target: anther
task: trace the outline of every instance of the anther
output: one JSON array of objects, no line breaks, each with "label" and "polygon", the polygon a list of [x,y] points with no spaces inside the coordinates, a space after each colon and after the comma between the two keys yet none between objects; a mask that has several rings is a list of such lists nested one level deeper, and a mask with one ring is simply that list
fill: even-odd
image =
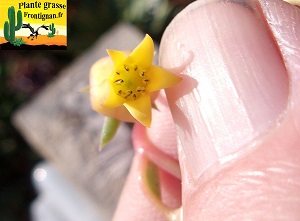
[{"label": "anther", "polygon": [[133,98],[135,101],[137,97],[136,94],[133,94]]},{"label": "anther", "polygon": [[129,71],[130,70],[128,66],[124,65],[124,69],[127,71]]},{"label": "anther", "polygon": [[135,65],[134,70],[137,71],[138,66],[136,66]]},{"label": "anther", "polygon": [[118,72],[115,73],[118,75],[120,75],[120,73]]},{"label": "anther", "polygon": [[143,79],[143,83],[146,84],[149,82],[149,79]]},{"label": "anther", "polygon": [[127,90],[127,95],[125,97],[126,99],[133,93],[130,89],[128,92]]},{"label": "anther", "polygon": [[119,79],[113,82],[116,84],[121,84],[125,81],[123,79]]},{"label": "anther", "polygon": [[145,92],[145,88],[143,87],[138,87],[137,90],[137,92]]},{"label": "anther", "polygon": [[142,71],[140,74],[141,77],[144,77],[145,73],[145,71]]},{"label": "anther", "polygon": [[119,90],[118,93],[118,95],[121,95],[122,94],[122,90]]}]

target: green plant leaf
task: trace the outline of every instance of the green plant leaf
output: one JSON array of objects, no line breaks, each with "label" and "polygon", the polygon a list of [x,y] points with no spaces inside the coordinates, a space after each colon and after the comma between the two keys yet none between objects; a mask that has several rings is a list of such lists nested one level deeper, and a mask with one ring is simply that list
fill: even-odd
[{"label": "green plant leaf", "polygon": [[120,121],[114,118],[106,117],[105,118],[102,129],[100,140],[100,150],[102,150],[114,137],[120,124]]},{"label": "green plant leaf", "polygon": [[157,166],[152,162],[150,161],[149,160],[146,169],[146,177],[147,185],[150,190],[154,195],[155,196],[159,199],[161,199],[161,195],[160,186],[158,170]]}]

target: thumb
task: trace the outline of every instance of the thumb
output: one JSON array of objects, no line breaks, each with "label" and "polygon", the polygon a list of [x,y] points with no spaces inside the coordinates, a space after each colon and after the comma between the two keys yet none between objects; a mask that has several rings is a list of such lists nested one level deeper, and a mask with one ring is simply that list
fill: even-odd
[{"label": "thumb", "polygon": [[[184,79],[181,84],[167,91],[168,99],[177,129],[179,150],[179,158],[182,171],[183,193],[183,217],[192,220],[199,216],[207,220],[234,217],[238,220],[247,217],[255,219],[286,217],[296,217],[300,203],[300,157],[300,101],[299,52],[300,44],[298,39],[300,35],[299,22],[299,9],[278,0],[271,1],[261,0],[262,1],[229,2],[209,1],[205,4],[201,1],[196,1],[175,18],[164,34],[160,49],[160,63],[167,68],[174,68],[181,64],[187,65],[183,71]],[[188,57],[193,57],[187,64]]]}]

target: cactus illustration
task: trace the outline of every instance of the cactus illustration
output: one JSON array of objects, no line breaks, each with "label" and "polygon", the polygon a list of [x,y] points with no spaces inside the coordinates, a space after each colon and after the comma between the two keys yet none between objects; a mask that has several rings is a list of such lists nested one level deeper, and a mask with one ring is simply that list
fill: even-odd
[{"label": "cactus illustration", "polygon": [[53,23],[49,25],[49,29],[52,31],[48,33],[48,37],[54,37],[54,36],[56,32],[56,28],[54,28],[54,23]]},{"label": "cactus illustration", "polygon": [[22,14],[20,10],[18,10],[17,15],[17,25],[15,25],[15,10],[14,6],[12,6],[8,8],[8,17],[9,21],[5,21],[4,26],[4,35],[5,39],[11,43],[13,43],[15,40],[15,31],[17,31],[21,28],[22,24]]}]

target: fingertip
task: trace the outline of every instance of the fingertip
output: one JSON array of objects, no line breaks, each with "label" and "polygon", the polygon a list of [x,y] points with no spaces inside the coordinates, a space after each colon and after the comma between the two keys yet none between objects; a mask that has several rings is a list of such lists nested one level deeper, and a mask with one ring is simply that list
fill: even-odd
[{"label": "fingertip", "polygon": [[[173,68],[185,62],[191,52],[194,56],[192,60],[181,73],[184,76],[188,76],[189,80],[184,79],[179,88],[175,87],[167,90],[167,95],[179,138],[179,145],[185,155],[183,163],[186,163],[190,177],[197,179],[208,168],[223,158],[228,157],[240,151],[245,147],[271,128],[275,126],[278,119],[287,107],[289,89],[287,72],[282,57],[264,21],[260,16],[256,5],[246,5],[246,1],[242,2],[228,1],[224,2],[214,1],[196,1],[176,17],[168,27],[162,39],[160,51],[160,64],[166,68]],[[194,80],[198,84],[191,84]]]}]

